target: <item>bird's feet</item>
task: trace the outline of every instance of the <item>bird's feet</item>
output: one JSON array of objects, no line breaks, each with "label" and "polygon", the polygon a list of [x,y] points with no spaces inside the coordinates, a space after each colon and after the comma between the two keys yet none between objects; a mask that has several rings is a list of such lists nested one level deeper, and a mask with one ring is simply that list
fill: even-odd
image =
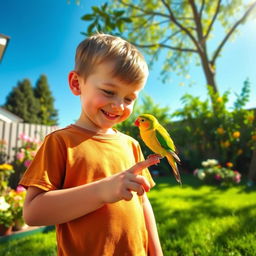
[{"label": "bird's feet", "polygon": [[[159,159],[160,160],[164,158],[162,155],[158,154],[151,154],[147,156],[147,160],[149,158],[155,157],[158,157]],[[156,163],[156,165],[157,165],[157,164]]]}]

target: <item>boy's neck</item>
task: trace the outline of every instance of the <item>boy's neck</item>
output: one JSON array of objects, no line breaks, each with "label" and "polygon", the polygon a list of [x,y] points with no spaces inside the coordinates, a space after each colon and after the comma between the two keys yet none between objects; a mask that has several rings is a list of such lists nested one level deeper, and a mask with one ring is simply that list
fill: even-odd
[{"label": "boy's neck", "polygon": [[75,125],[87,130],[92,131],[90,132],[95,132],[97,134],[101,135],[112,134],[116,134],[116,130],[112,129],[114,128],[109,128],[104,130],[99,128],[95,128],[89,127],[83,123],[78,120],[78,121],[75,122]]}]

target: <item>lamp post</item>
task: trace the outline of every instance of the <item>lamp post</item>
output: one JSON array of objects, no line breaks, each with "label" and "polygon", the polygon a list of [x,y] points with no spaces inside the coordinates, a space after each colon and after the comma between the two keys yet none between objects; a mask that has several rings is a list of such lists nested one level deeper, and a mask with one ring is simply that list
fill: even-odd
[{"label": "lamp post", "polygon": [[9,37],[2,34],[0,34],[0,62],[1,62],[3,57],[8,44],[10,38]]}]

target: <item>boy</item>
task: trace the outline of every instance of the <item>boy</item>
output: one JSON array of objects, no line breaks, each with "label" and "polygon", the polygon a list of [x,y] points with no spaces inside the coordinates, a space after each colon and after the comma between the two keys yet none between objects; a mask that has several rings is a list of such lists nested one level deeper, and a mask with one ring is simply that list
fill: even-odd
[{"label": "boy", "polygon": [[69,85],[73,94],[80,96],[82,112],[76,123],[65,128],[54,132],[46,137],[36,156],[21,180],[20,184],[28,188],[23,213],[26,223],[30,225],[56,225],[58,251],[58,255],[73,256],[108,256],[113,255],[120,256],[127,255],[131,256],[162,255],[153,212],[145,192],[155,184],[146,168],[159,162],[156,156],[144,160],[138,143],[132,138],[113,129],[114,125],[127,119],[132,112],[134,102],[147,79],[148,71],[146,63],[143,57],[135,47],[120,38],[103,34],[96,34],[81,42],[77,49],[75,70],[69,73]]}]

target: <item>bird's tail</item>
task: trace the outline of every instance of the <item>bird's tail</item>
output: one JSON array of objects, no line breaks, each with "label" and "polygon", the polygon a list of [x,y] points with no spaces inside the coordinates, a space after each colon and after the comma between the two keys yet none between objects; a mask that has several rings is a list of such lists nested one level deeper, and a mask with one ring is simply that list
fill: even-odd
[{"label": "bird's tail", "polygon": [[180,174],[176,163],[175,160],[171,154],[171,153],[168,152],[166,156],[167,159],[172,168],[173,172],[177,182],[180,182],[178,183],[182,184]]}]

